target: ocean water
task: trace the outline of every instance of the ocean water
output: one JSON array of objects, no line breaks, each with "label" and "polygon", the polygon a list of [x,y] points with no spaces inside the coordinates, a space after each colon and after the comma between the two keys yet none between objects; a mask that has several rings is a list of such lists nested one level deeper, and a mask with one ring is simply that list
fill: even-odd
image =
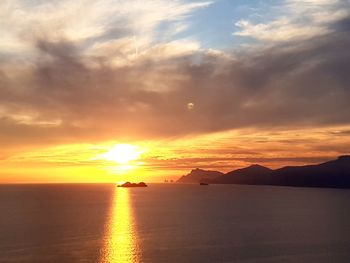
[{"label": "ocean water", "polygon": [[350,190],[257,186],[217,185],[206,186],[169,184],[152,184],[146,188],[118,188],[112,185],[0,185],[0,262],[60,263],[81,262],[96,262],[100,263],[131,262],[169,263],[174,262],[314,262],[350,262]]}]

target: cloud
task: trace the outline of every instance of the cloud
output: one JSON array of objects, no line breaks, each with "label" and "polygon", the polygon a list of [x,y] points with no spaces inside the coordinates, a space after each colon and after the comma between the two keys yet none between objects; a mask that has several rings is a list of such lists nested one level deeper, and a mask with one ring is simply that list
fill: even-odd
[{"label": "cloud", "polygon": [[266,24],[265,23],[253,24],[246,20],[241,20],[234,24],[242,30],[235,33],[235,35],[239,36],[248,37],[252,37],[259,40],[270,41],[288,41],[296,39],[315,37],[315,36],[322,35],[328,32],[328,29],[318,25],[307,26],[299,24],[292,24],[289,18],[281,18]]},{"label": "cloud", "polygon": [[348,16],[349,14],[349,2],[340,0],[323,0],[319,1],[309,0],[285,0],[281,6],[275,6],[275,14],[273,18],[269,17],[266,22],[253,22],[243,19],[236,22],[235,25],[238,29],[233,35],[244,37],[249,37],[260,41],[275,42],[284,42],[311,38],[327,34],[333,31],[333,30],[329,25]]},{"label": "cloud", "polygon": [[39,38],[46,39],[54,42],[63,40],[80,44],[87,53],[91,46],[112,42],[124,38],[136,38],[140,48],[148,48],[159,39],[166,41],[171,40],[178,33],[186,29],[189,24],[188,19],[193,12],[201,8],[208,7],[212,2],[188,2],[181,0],[168,1],[162,0],[141,1],[137,0],[124,1],[112,0],[92,0],[72,1],[66,0],[48,1],[5,0],[0,2],[0,52],[12,53],[16,55],[22,56],[33,51],[32,42]]},{"label": "cloud", "polygon": [[[350,118],[349,98],[350,46],[348,19],[342,18],[328,23],[330,30],[316,38],[296,39],[289,43],[275,43],[266,47],[258,46],[239,53],[220,52],[202,49],[195,40],[174,40],[149,44],[147,40],[139,45],[144,47],[135,53],[134,39],[115,27],[113,33],[121,37],[112,40],[94,29],[81,35],[86,41],[71,37],[63,31],[55,37],[34,36],[29,42],[33,49],[30,58],[21,63],[16,60],[1,60],[0,65],[0,141],[2,145],[63,143],[76,142],[91,142],[124,138],[134,139],[166,138],[238,129],[289,129],[338,125],[348,125]],[[173,17],[163,16],[157,11],[144,17],[151,29],[161,19],[180,20],[195,8],[203,7],[209,3],[180,5],[180,1],[171,2],[150,1],[153,5],[162,3],[170,9],[177,9]],[[34,8],[48,9],[51,5],[45,4]],[[72,2],[61,2],[71,9]],[[188,103],[196,105],[188,111]]]}]

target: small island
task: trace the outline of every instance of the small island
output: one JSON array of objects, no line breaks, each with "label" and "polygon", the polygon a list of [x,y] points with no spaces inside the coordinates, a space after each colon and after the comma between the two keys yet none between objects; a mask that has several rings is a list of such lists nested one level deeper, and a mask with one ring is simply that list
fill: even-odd
[{"label": "small island", "polygon": [[119,187],[147,187],[146,183],[142,182],[138,183],[133,183],[128,182],[124,183],[120,185],[117,186]]}]

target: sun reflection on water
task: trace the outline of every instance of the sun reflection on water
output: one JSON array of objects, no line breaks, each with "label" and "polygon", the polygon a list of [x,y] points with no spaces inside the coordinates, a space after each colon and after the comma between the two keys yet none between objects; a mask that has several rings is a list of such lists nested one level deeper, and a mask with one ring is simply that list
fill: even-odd
[{"label": "sun reflection on water", "polygon": [[102,253],[102,258],[100,263],[139,263],[139,254],[137,242],[137,239],[132,212],[132,209],[129,198],[129,189],[123,188],[116,188],[114,194],[110,218],[107,226],[106,239]]}]

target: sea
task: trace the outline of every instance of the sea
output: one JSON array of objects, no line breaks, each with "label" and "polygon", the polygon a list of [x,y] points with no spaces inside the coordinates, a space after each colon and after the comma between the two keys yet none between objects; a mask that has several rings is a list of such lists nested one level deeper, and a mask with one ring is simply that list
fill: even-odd
[{"label": "sea", "polygon": [[93,263],[142,262],[158,263],[229,262],[255,263],[266,262],[341,262],[350,263],[350,190],[310,188],[234,185],[206,185],[168,184],[152,184],[144,188],[122,188],[112,184],[63,184],[41,185],[0,185],[0,262],[51,263],[89,262]]}]

